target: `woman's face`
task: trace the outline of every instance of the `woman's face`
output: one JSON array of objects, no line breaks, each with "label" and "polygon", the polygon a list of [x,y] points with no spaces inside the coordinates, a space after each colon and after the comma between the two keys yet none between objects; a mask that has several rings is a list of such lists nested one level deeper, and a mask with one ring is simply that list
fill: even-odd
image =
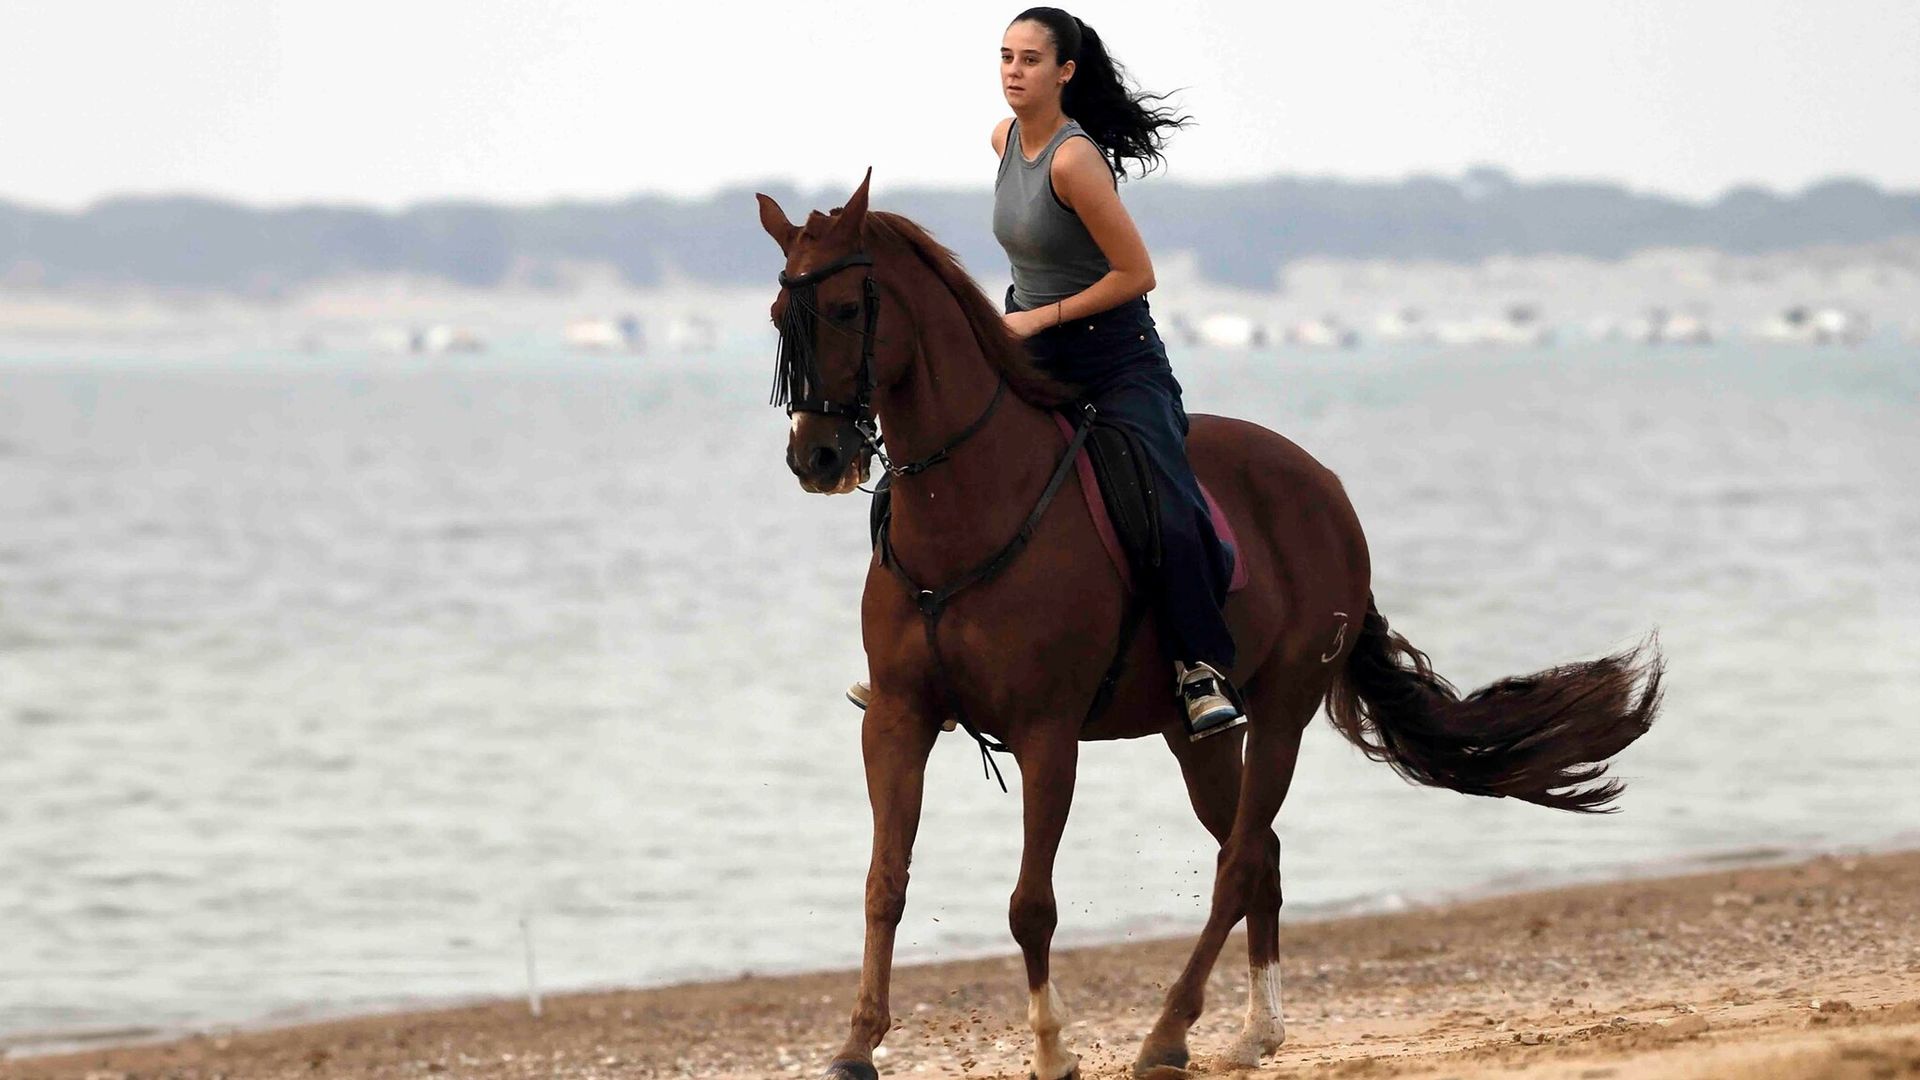
[{"label": "woman's face", "polygon": [[1056,61],[1056,47],[1049,31],[1043,24],[1033,20],[1022,20],[1010,25],[1003,38],[1000,67],[1003,95],[1009,104],[1017,109],[1051,101],[1057,104],[1066,81],[1071,78],[1074,67],[1072,60],[1063,65]]}]

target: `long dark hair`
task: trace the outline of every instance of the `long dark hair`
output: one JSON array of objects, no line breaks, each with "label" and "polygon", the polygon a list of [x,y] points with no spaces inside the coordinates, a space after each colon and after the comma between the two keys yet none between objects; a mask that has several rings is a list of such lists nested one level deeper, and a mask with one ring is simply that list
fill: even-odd
[{"label": "long dark hair", "polygon": [[1062,9],[1035,6],[1020,13],[1012,22],[1032,20],[1046,27],[1056,47],[1056,63],[1076,62],[1075,74],[1063,87],[1062,112],[1079,123],[1108,156],[1116,174],[1124,179],[1126,160],[1139,161],[1142,176],[1164,162],[1162,129],[1185,127],[1192,119],[1168,107],[1150,107],[1144,103],[1166,101],[1166,95],[1128,90],[1125,67],[1111,57],[1094,29]]}]

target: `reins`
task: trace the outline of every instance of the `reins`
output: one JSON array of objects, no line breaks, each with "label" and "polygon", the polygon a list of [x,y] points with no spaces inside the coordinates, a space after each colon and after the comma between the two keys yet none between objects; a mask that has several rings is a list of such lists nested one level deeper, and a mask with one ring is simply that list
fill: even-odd
[{"label": "reins", "polygon": [[922,615],[936,679],[951,715],[980,746],[984,774],[989,768],[1004,792],[1008,790],[1003,777],[989,752],[1011,753],[1011,748],[1002,741],[983,734],[968,720],[952,687],[937,634],[938,621],[954,597],[965,589],[995,577],[1023,551],[1069,473],[1090,432],[1095,411],[1091,403],[1082,405],[1083,412],[1066,449],[1037,502],[1013,538],[996,553],[960,575],[956,581],[934,590],[922,586],[908,573],[895,554],[890,541],[890,519],[881,523],[878,540],[881,562],[895,573],[913,596]]},{"label": "reins", "polygon": [[[810,412],[848,419],[890,476],[913,476],[951,458],[952,452],[985,427],[1004,396],[1008,384],[1003,372],[983,413],[930,455],[899,466],[887,456],[872,407],[873,359],[878,318],[878,286],[872,274],[872,255],[858,251],[800,275],[779,274],[779,283],[789,291],[789,305],[781,320],[775,382],[770,404],[786,404],[788,414]],[[1081,414],[1065,451],[1038,500],[1014,537],[992,556],[962,574],[956,581],[936,589],[923,588],[903,567],[891,548],[889,521],[881,524],[878,537],[880,558],[905,584],[922,615],[936,679],[951,715],[979,745],[984,768],[1006,793],[1007,785],[990,753],[1012,751],[1003,741],[983,734],[965,715],[951,684],[937,634],[939,619],[957,593],[998,575],[1023,551],[1071,470],[1089,435],[1096,411],[1090,403],[1081,403]],[[825,397],[816,361],[815,327],[821,316],[814,299],[818,282],[853,266],[867,267],[862,286],[861,360],[855,379],[855,399],[850,405]],[[1119,656],[1096,692],[1095,712],[1110,694],[1120,660]],[[1131,633],[1123,632],[1122,650]]]},{"label": "reins", "polygon": [[980,415],[969,425],[932,454],[920,460],[897,466],[890,459],[882,447],[883,439],[876,430],[870,432],[868,427],[856,421],[855,425],[885,470],[894,477],[913,476],[949,459],[953,451],[985,426],[1000,402],[1008,385],[1003,374],[998,381],[994,395]]},{"label": "reins", "polygon": [[[779,274],[779,283],[789,291],[789,306],[781,322],[775,382],[769,403],[786,405],[789,416],[798,411],[847,418],[884,469],[895,478],[915,475],[949,459],[954,450],[985,427],[1003,397],[1007,386],[1004,374],[1000,375],[994,395],[980,415],[932,454],[904,465],[896,465],[886,452],[871,403],[874,386],[873,363],[879,308],[879,287],[872,274],[872,255],[860,250],[800,275]],[[862,283],[861,361],[856,373],[855,398],[850,406],[824,397],[816,361],[815,323],[821,316],[814,299],[817,283],[855,265],[867,267]]]}]

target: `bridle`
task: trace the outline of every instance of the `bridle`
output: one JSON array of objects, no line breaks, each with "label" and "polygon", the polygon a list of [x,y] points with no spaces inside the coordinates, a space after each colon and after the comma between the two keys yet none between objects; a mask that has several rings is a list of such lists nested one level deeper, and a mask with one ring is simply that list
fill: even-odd
[{"label": "bridle", "polygon": [[[928,457],[898,466],[887,455],[871,402],[875,385],[873,365],[879,309],[879,284],[872,274],[873,256],[863,251],[857,251],[822,266],[794,276],[782,271],[777,280],[788,293],[789,304],[780,322],[775,382],[769,403],[786,405],[788,416],[801,411],[847,419],[886,471],[895,478],[914,475],[948,459],[953,451],[984,427],[1004,395],[1007,380],[1001,375],[992,399],[975,420]],[[816,301],[818,283],[856,265],[867,268],[862,280],[861,355],[855,378],[855,397],[850,404],[825,398],[816,358],[816,329],[821,317]],[[841,330],[837,321],[827,318],[827,324]]]},{"label": "bridle", "polygon": [[[984,427],[1005,394],[1007,380],[1001,373],[993,397],[979,417],[927,458],[897,466],[886,456],[871,404],[874,387],[873,364],[881,287],[872,275],[873,257],[860,250],[798,276],[780,273],[779,280],[790,301],[780,320],[780,341],[771,404],[786,404],[788,414],[810,412],[847,419],[893,478],[910,476],[948,459],[954,450]],[[1012,752],[1004,742],[984,734],[967,717],[953,688],[937,630],[941,617],[957,594],[996,577],[1029,545],[1051,503],[1064,484],[1091,432],[1096,409],[1081,401],[1071,437],[1037,501],[1015,535],[993,555],[969,568],[943,587],[930,588],[917,581],[900,562],[891,544],[890,520],[882,519],[875,534],[879,561],[895,573],[921,614],[936,685],[945,699],[945,715],[955,719],[979,745],[984,767],[1005,791],[1007,786],[990,752]],[[825,279],[857,265],[866,268],[862,286],[862,345],[852,404],[825,397],[816,361],[815,330],[822,317],[816,306],[816,285]],[[1128,648],[1145,608],[1138,592],[1127,607],[1114,657],[1096,691],[1084,723],[1091,723],[1108,702],[1121,673]],[[828,317],[827,324],[839,328],[839,322]]]}]

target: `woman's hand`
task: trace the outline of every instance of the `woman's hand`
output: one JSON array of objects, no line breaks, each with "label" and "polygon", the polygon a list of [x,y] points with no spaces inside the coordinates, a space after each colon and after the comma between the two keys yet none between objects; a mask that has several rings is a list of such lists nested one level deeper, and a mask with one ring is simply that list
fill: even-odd
[{"label": "woman's hand", "polygon": [[1003,318],[1007,327],[1016,337],[1024,339],[1055,325],[1056,305],[1048,305],[1039,309],[1007,313]]}]

